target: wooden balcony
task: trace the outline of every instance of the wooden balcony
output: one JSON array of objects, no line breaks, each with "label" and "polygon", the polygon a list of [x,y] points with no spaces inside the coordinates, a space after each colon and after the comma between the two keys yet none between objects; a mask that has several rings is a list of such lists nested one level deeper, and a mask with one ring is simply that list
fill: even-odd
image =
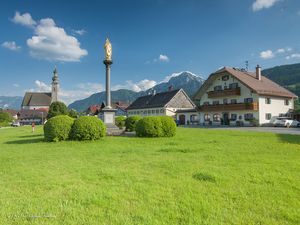
[{"label": "wooden balcony", "polygon": [[216,91],[211,91],[207,92],[208,96],[208,98],[214,98],[230,96],[240,96],[241,94],[241,92],[240,87],[236,87],[238,88],[231,89],[227,89]]},{"label": "wooden balcony", "polygon": [[226,111],[243,110],[250,110],[257,111],[259,110],[259,106],[258,102],[254,102],[252,103],[244,103],[228,104],[210,105],[203,105],[199,107],[199,110],[202,111],[206,112],[211,111]]}]

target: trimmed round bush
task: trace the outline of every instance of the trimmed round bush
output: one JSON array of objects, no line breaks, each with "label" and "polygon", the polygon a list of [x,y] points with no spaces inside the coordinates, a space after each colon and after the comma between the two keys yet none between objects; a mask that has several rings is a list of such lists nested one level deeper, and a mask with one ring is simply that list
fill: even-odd
[{"label": "trimmed round bush", "polygon": [[124,126],[125,128],[125,125],[126,117],[124,116],[119,116],[115,118],[115,125],[118,126],[121,130]]},{"label": "trimmed round bush", "polygon": [[161,118],[157,116],[147,116],[138,121],[136,125],[136,135],[140,137],[162,137],[163,135],[162,125]]},{"label": "trimmed round bush", "polygon": [[44,136],[46,141],[53,141],[57,142],[58,141],[67,140],[69,137],[70,132],[73,124],[74,123],[74,119],[66,115],[60,115],[51,118],[45,123],[44,128]]},{"label": "trimmed round bush", "polygon": [[129,132],[135,131],[136,123],[143,118],[140,116],[131,116],[127,118],[125,122],[126,130],[127,131],[131,131]]},{"label": "trimmed round bush", "polygon": [[176,132],[176,124],[173,118],[171,117],[165,116],[161,116],[160,119],[161,119],[163,135],[165,137],[170,137],[175,136]]},{"label": "trimmed round bush", "polygon": [[75,121],[72,127],[70,135],[70,139],[75,140],[95,140],[100,139],[100,138],[105,136],[106,132],[106,128],[104,124],[99,118],[92,116],[82,116],[75,120]]},{"label": "trimmed round bush", "polygon": [[175,122],[172,117],[162,116],[147,116],[138,121],[136,125],[136,135],[139,137],[170,137],[175,136],[176,132],[176,126]]}]

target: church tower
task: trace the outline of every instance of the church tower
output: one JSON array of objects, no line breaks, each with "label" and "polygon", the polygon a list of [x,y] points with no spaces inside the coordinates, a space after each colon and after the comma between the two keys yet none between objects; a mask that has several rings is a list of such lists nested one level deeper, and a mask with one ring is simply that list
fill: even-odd
[{"label": "church tower", "polygon": [[59,82],[57,70],[56,66],[53,72],[52,82],[52,86],[51,99],[52,97],[51,103],[53,102],[57,102],[58,100],[59,83]]}]

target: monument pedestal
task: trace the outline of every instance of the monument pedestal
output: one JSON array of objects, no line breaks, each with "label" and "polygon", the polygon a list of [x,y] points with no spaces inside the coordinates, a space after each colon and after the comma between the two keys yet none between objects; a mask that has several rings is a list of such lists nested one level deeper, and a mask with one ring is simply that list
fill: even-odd
[{"label": "monument pedestal", "polygon": [[100,118],[104,123],[106,127],[106,131],[107,135],[111,136],[123,134],[122,133],[125,131],[121,129],[115,125],[115,114],[117,110],[116,109],[108,108],[103,108],[100,113],[99,116]]}]

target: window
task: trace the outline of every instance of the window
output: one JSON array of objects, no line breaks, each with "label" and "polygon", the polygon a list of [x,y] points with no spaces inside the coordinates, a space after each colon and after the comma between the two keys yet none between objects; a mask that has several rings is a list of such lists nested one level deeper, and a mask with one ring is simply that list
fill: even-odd
[{"label": "window", "polygon": [[209,102],[207,101],[202,104],[204,105],[209,105]]},{"label": "window", "polygon": [[288,106],[290,102],[289,99],[285,99],[285,105],[287,105]]},{"label": "window", "polygon": [[271,104],[271,98],[265,98],[265,104]]},{"label": "window", "polygon": [[213,117],[213,121],[216,122],[220,122],[221,121],[221,117],[220,114],[214,114]]},{"label": "window", "polygon": [[151,110],[148,110],[148,114],[151,114]]},{"label": "window", "polygon": [[226,75],[222,76],[222,81],[227,81],[229,79],[229,75]]},{"label": "window", "polygon": [[155,110],[152,110],[152,114],[155,114]]},{"label": "window", "polygon": [[161,108],[160,113],[164,113],[164,109],[162,109]]},{"label": "window", "polygon": [[233,83],[229,84],[229,89],[234,89],[238,88],[238,83]]},{"label": "window", "polygon": [[223,99],[223,104],[228,104],[228,99]]},{"label": "window", "polygon": [[204,114],[204,120],[206,121],[210,121],[210,115],[208,114]]},{"label": "window", "polygon": [[213,101],[213,105],[219,105],[219,101],[217,100],[215,101]]},{"label": "window", "polygon": [[253,103],[253,98],[245,98],[244,101],[244,103]]},{"label": "window", "polygon": [[270,120],[272,118],[272,114],[270,113],[266,113],[265,115],[265,119],[268,120]]},{"label": "window", "polygon": [[232,121],[236,121],[237,119],[237,114],[231,114],[230,117],[231,122]]},{"label": "window", "polygon": [[252,120],[253,118],[253,114],[251,113],[247,113],[249,114],[244,114],[244,119],[247,120]]},{"label": "window", "polygon": [[159,114],[159,109],[156,109],[156,114]]},{"label": "window", "polygon": [[214,87],[214,91],[221,91],[222,89],[222,87],[223,86],[219,85]]},{"label": "window", "polygon": [[231,99],[230,103],[231,101],[231,104],[237,104],[237,100],[235,99]]}]

